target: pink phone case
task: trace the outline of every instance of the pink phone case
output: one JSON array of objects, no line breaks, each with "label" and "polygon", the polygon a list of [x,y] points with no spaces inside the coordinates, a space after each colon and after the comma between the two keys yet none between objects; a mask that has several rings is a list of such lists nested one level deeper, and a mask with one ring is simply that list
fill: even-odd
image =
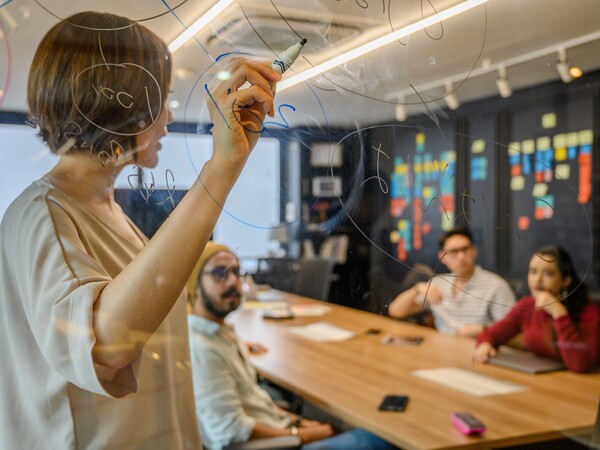
[{"label": "pink phone case", "polygon": [[469,413],[463,412],[455,413],[457,412],[451,414],[451,419],[455,427],[461,432],[466,435],[480,434],[486,431],[485,425],[478,420],[473,416]]}]

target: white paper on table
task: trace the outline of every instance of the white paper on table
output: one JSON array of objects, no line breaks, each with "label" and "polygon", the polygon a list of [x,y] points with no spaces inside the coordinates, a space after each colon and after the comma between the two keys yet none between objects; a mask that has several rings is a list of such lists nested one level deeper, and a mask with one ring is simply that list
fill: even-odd
[{"label": "white paper on table", "polygon": [[256,300],[262,302],[278,302],[285,301],[285,295],[279,292],[269,291],[257,291],[255,295]]},{"label": "white paper on table", "polygon": [[289,307],[295,317],[314,316],[322,316],[331,311],[331,308],[325,305],[315,304],[294,304]]},{"label": "white paper on table", "polygon": [[250,301],[246,301],[242,303],[242,309],[247,310],[266,310],[283,309],[288,307],[287,302],[270,302]]},{"label": "white paper on table", "polygon": [[340,341],[349,339],[355,336],[354,332],[335,326],[326,322],[319,322],[304,326],[288,327],[289,332],[307,339],[320,342],[333,341]]},{"label": "white paper on table", "polygon": [[449,368],[442,368],[412,371],[412,374],[436,383],[479,397],[493,395],[513,393],[527,390],[527,387],[513,383],[507,382],[468,370],[460,368],[451,367]]}]

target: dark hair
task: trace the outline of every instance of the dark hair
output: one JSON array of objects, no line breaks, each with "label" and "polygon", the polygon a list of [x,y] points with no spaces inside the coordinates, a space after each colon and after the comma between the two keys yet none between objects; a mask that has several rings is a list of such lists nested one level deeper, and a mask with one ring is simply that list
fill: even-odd
[{"label": "dark hair", "polygon": [[82,151],[88,148],[91,154],[109,151],[117,144],[126,151],[135,149],[136,137],[150,128],[161,113],[169,89],[172,66],[171,55],[166,45],[160,38],[143,26],[128,19],[108,13],[90,12],[81,12],[63,20],[48,31],[39,44],[30,69],[28,84],[28,101],[32,123],[39,127],[39,135],[47,144],[53,153],[57,153],[70,139],[74,138],[74,144],[69,146],[69,151]]},{"label": "dark hair", "polygon": [[469,229],[465,227],[456,227],[446,232],[439,238],[438,242],[440,250],[443,250],[446,240],[453,236],[458,235],[464,236],[464,237],[468,238],[471,243],[473,243],[473,238],[471,233]]},{"label": "dark hair", "polygon": [[566,250],[556,245],[548,245],[538,249],[534,254],[539,256],[546,261],[555,262],[563,278],[570,277],[571,281],[569,285],[566,289],[567,295],[563,303],[567,310],[570,317],[573,322],[577,323],[582,309],[589,301],[587,287],[577,274],[571,257]]}]

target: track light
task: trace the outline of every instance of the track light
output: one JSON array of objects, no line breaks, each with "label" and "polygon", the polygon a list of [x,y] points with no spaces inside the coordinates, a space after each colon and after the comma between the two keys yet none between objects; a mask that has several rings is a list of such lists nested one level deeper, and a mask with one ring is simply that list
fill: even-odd
[{"label": "track light", "polygon": [[500,96],[504,98],[509,98],[512,94],[512,89],[509,83],[507,78],[506,69],[504,66],[499,66],[499,75],[496,81],[497,86]]},{"label": "track light", "polygon": [[560,76],[561,80],[565,83],[570,83],[573,79],[570,73],[570,68],[566,56],[566,50],[563,48],[558,48],[558,61],[556,64],[556,68]]},{"label": "track light", "polygon": [[582,70],[580,67],[576,66],[572,66],[569,70],[570,75],[575,79],[580,78],[583,74]]},{"label": "track light", "polygon": [[453,86],[452,82],[447,81],[449,82],[446,82],[446,92],[444,98],[445,101],[449,109],[454,110],[458,109],[460,105],[460,103],[453,91]]}]

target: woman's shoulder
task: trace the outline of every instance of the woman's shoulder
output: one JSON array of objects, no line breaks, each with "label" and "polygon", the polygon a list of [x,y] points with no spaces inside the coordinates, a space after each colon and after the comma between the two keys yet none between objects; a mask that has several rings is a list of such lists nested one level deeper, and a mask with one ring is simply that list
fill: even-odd
[{"label": "woman's shoulder", "polygon": [[535,299],[530,295],[525,295],[519,299],[516,305],[516,306],[521,308],[526,307],[530,307],[535,306]]},{"label": "woman's shoulder", "polygon": [[582,308],[581,313],[581,318],[586,317],[590,319],[591,320],[600,321],[600,305],[599,305],[595,303],[589,302]]}]

